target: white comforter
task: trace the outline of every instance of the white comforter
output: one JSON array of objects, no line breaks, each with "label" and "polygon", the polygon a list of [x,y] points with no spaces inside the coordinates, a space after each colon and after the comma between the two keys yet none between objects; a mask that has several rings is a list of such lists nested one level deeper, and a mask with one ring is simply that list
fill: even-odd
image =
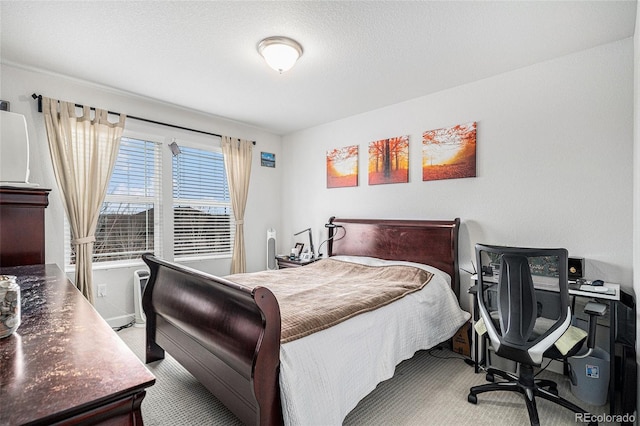
[{"label": "white comforter", "polygon": [[282,345],[280,352],[280,383],[283,413],[285,425],[305,426],[310,425],[340,425],[348,413],[381,382],[392,377],[397,364],[412,357],[418,350],[428,349],[450,338],[470,317],[469,313],[462,311],[451,288],[448,274],[429,266],[407,262],[389,261],[365,257],[336,256],[335,259],[372,265],[401,264],[420,267],[434,273],[434,277],[422,290],[412,293],[393,303],[373,311],[361,314],[330,328]]}]

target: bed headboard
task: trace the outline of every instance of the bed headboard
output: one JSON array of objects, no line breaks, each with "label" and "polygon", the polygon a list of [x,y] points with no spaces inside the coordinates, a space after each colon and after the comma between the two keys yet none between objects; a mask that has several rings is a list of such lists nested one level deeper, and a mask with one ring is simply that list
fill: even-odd
[{"label": "bed headboard", "polygon": [[344,255],[359,256],[367,256],[390,260],[403,260],[431,265],[451,275],[451,287],[459,298],[458,233],[460,222],[459,218],[447,221],[419,220],[387,220],[365,219],[337,219],[333,217],[328,222],[336,227],[329,226],[328,256]]}]

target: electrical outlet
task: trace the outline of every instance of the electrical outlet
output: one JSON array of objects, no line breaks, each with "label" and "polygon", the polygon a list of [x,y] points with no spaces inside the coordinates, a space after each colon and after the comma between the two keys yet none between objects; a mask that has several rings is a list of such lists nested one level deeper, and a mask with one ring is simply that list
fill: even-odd
[{"label": "electrical outlet", "polygon": [[97,287],[97,293],[98,297],[105,297],[107,293],[107,288],[106,284],[99,284]]}]

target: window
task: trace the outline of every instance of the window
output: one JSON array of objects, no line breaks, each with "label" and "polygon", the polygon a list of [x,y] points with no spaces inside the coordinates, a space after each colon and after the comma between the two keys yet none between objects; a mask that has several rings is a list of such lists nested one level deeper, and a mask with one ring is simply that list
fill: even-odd
[{"label": "window", "polygon": [[[232,256],[235,225],[222,152],[219,147],[202,149],[204,141],[194,139],[180,144],[180,154],[169,160],[172,152],[162,143],[151,141],[137,133],[129,133],[122,138],[116,163],[100,213],[95,236],[93,263],[107,265],[114,262],[139,261],[141,254],[148,252],[173,260],[220,257]],[[66,257],[67,265],[75,265],[75,253],[68,224],[66,223]],[[173,241],[174,255],[162,251],[162,240]],[[166,216],[170,214],[173,208],[173,220],[163,220],[162,210]],[[166,169],[171,162],[173,169],[162,172],[163,155]],[[212,146],[209,137],[205,146]]]},{"label": "window", "polygon": [[180,258],[209,256],[227,256],[232,254],[235,227],[222,152],[181,146],[181,153],[173,158],[173,202],[174,224],[174,258]]},{"label": "window", "polygon": [[[99,216],[95,236],[93,262],[100,262],[139,259],[141,254],[147,252],[160,253],[160,229],[161,225],[160,202],[160,178],[161,174],[160,145],[154,142],[137,139],[122,137],[116,163]],[[65,232],[69,241],[67,245],[70,249],[68,254],[69,264],[75,264],[75,247],[70,244],[70,232]]]}]

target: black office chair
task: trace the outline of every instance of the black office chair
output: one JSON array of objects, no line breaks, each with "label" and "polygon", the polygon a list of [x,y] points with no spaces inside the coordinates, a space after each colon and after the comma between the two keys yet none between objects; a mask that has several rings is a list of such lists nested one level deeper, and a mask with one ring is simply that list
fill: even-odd
[{"label": "black office chair", "polygon": [[[556,383],[550,380],[535,379],[534,367],[541,367],[543,358],[558,359],[576,355],[586,340],[588,349],[587,355],[595,345],[596,316],[601,312],[587,312],[590,316],[588,336],[577,342],[564,355],[554,345],[571,325],[572,314],[569,300],[567,266],[568,255],[566,249],[542,249],[492,246],[477,244],[476,256],[479,267],[477,296],[480,316],[486,327],[487,334],[496,355],[517,362],[519,367],[519,375],[492,368],[487,369],[486,380],[492,383],[472,387],[468,396],[469,403],[477,404],[477,394],[491,391],[512,391],[521,393],[524,397],[531,425],[540,425],[535,398],[539,397],[560,405],[574,412],[588,414],[585,410],[559,396]],[[495,382],[496,375],[506,381]],[[597,426],[597,421],[588,424]]]}]

